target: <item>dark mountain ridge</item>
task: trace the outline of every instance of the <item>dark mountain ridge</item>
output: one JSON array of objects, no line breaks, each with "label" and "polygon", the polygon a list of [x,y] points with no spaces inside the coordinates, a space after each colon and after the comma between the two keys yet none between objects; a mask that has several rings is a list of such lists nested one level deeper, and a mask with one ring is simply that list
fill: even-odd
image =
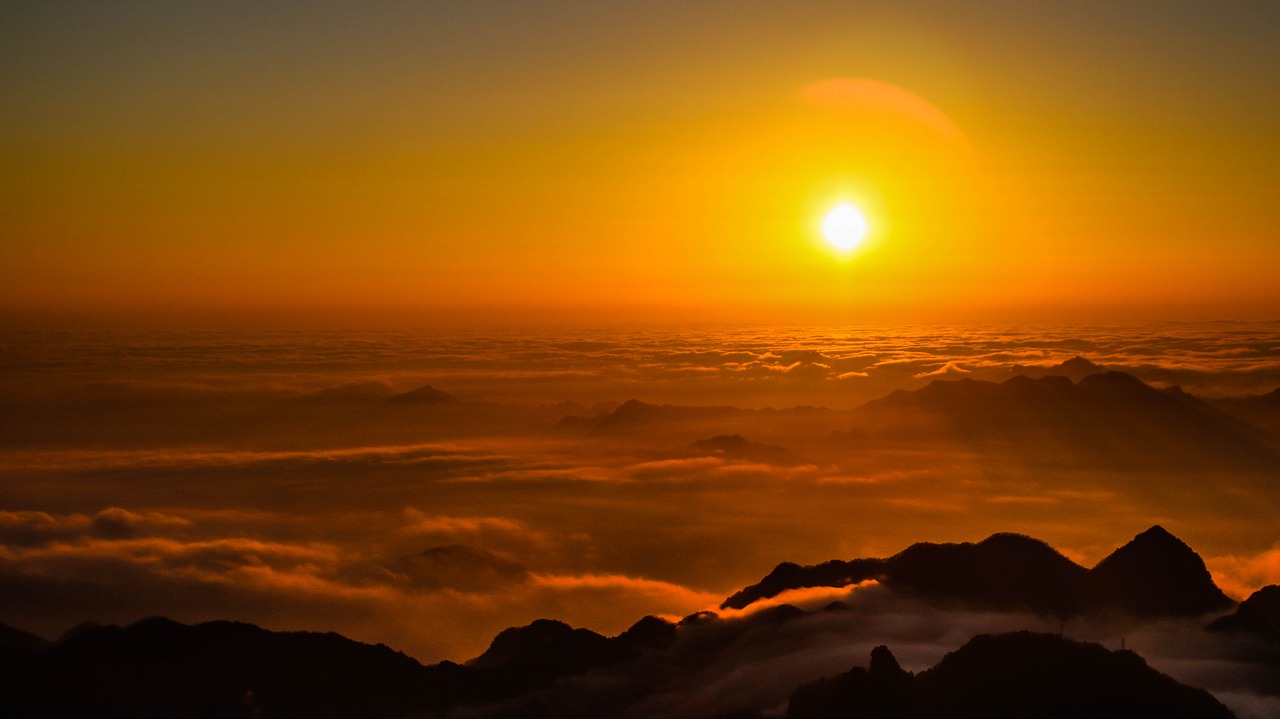
[{"label": "dark mountain ridge", "polygon": [[1074,382],[1078,382],[1085,377],[1107,371],[1107,367],[1095,363],[1081,356],[1077,355],[1056,365],[1048,367],[1016,364],[1009,368],[1010,376],[1024,376],[1032,378],[1039,378],[1049,376],[1063,376]]},{"label": "dark mountain ridge", "polygon": [[188,626],[162,618],[147,619],[126,627],[87,625],[44,649],[0,650],[0,715],[30,717],[94,716],[166,719],[179,716],[224,717],[377,717],[438,716],[455,706],[494,703],[535,692],[561,678],[616,665],[669,644],[674,638],[675,625],[648,616],[617,637],[607,637],[549,619],[502,631],[484,654],[463,666],[448,661],[426,666],[383,645],[366,645],[333,633],[273,632],[249,624],[221,621]]},{"label": "dark mountain ridge", "polygon": [[[362,644],[331,633],[273,632],[245,624],[218,621],[188,627],[165,619],[148,619],[125,628],[85,624],[50,646],[5,650],[0,657],[0,716],[202,717],[489,717],[670,716],[670,706],[646,702],[716,681],[720,672],[769,646],[798,652],[798,639],[827,637],[851,606],[835,603],[825,609],[805,610],[785,603],[729,617],[700,611],[676,623],[648,616],[613,638],[545,618],[500,632],[482,654],[464,665],[445,661],[428,667],[382,645]],[[887,649],[877,648],[870,668],[796,690],[790,716],[1055,716],[1231,716],[1204,694],[1155,673],[1136,655],[1039,635],[978,637],[918,676],[904,672]],[[998,534],[976,544],[915,544],[891,558],[828,562],[815,568],[783,563],[763,582],[726,600],[726,607],[802,586],[842,586],[862,572],[897,591],[932,603],[1029,608],[1055,612],[1118,611],[1148,614],[1180,616],[1231,605],[1212,583],[1194,551],[1159,527],[1152,527],[1087,571],[1042,542],[1016,534]],[[750,718],[814,676],[803,661],[755,705],[731,697],[680,712],[687,717],[719,717],[731,710]],[[1274,613],[1274,592],[1262,592],[1233,616]],[[1163,712],[1171,701],[1192,709],[1186,714]],[[832,701],[843,714],[817,714]],[[1142,592],[1174,595],[1161,604]],[[1114,706],[1137,707],[1132,714],[1114,714]]]},{"label": "dark mountain ridge", "polygon": [[873,649],[869,671],[858,666],[845,674],[800,686],[788,701],[787,719],[843,719],[847,717],[866,717],[870,719],[948,719],[952,718],[1017,719],[1040,717],[1058,719],[1224,719],[1235,716],[1208,692],[1188,687],[1150,668],[1140,656],[1130,651],[1110,651],[1097,644],[1081,643],[1051,635],[1022,632],[999,635],[979,635],[941,660],[936,666],[914,675],[901,669],[886,646]]},{"label": "dark mountain ridge", "polygon": [[994,609],[1024,609],[1062,616],[1096,613],[1121,613],[1142,616],[1194,616],[1229,609],[1233,603],[1214,583],[1201,558],[1183,542],[1156,525],[1111,554],[1091,570],[1079,566],[1039,540],[1015,534],[996,534],[976,544],[916,544],[891,557],[832,561],[810,567],[783,562],[759,582],[737,592],[722,603],[722,608],[742,609],[756,601],[777,596],[786,590],[810,587],[840,587],[872,579],[903,594],[935,602],[956,603]]},{"label": "dark mountain ridge", "polygon": [[[1247,422],[1268,432],[1274,437],[1280,434],[1280,387],[1266,394],[1216,398],[1207,400],[1214,406],[1232,416]],[[1280,444],[1278,439],[1273,445]]]},{"label": "dark mountain ridge", "polygon": [[[839,411],[821,408],[749,409],[727,406],[653,404],[633,399],[593,416],[565,415],[554,425],[557,430],[606,437],[625,437],[634,432],[699,432],[713,426],[725,437],[747,433],[762,421],[775,422],[785,415],[790,425],[814,427],[816,439],[830,433],[828,444],[845,449],[870,443],[928,443],[943,438],[1014,454],[1031,463],[1177,472],[1211,469],[1256,472],[1280,470],[1280,436],[1268,425],[1259,426],[1251,420],[1257,413],[1231,411],[1219,401],[1210,402],[1173,387],[1160,390],[1125,372],[1109,371],[1082,358],[1075,358],[1053,368],[1027,368],[1002,382],[968,379],[938,379],[917,390],[898,390],[853,410]],[[829,430],[834,423],[847,423],[845,429]]]},{"label": "dark mountain ridge", "polygon": [[13,649],[41,650],[50,646],[51,642],[41,637],[0,622],[0,648]]},{"label": "dark mountain ridge", "polygon": [[1018,375],[999,383],[973,379],[937,380],[916,391],[900,390],[866,404],[859,410],[864,427],[887,433],[887,428],[928,426],[971,444],[1008,446],[1045,461],[1066,461],[1108,465],[1184,469],[1210,467],[1260,470],[1280,467],[1273,437],[1257,427],[1175,387],[1159,390],[1126,373],[1110,371],[1088,375],[1075,382],[1062,375],[1046,375],[1040,378]]},{"label": "dark mountain ridge", "polygon": [[1251,634],[1280,646],[1280,585],[1268,585],[1255,592],[1239,605],[1234,613],[1217,619],[1208,626],[1209,631]]},{"label": "dark mountain ridge", "polygon": [[9,670],[1,714],[28,717],[173,717],[190,715],[216,717],[283,716],[342,717],[355,716],[390,717],[437,705],[437,688],[449,684],[451,671],[445,665],[429,668],[384,646],[361,644],[332,633],[270,632],[249,624],[216,621],[191,627],[155,617],[127,627],[96,627],[77,632]]}]

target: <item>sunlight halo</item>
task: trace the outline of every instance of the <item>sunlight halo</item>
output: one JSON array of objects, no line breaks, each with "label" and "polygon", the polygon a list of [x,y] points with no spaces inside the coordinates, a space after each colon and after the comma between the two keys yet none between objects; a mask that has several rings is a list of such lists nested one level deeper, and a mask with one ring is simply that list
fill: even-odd
[{"label": "sunlight halo", "polygon": [[822,224],[822,233],[827,242],[834,248],[843,252],[848,252],[856,248],[863,240],[867,232],[868,226],[864,216],[857,208],[850,204],[842,203],[830,210],[826,215]]}]

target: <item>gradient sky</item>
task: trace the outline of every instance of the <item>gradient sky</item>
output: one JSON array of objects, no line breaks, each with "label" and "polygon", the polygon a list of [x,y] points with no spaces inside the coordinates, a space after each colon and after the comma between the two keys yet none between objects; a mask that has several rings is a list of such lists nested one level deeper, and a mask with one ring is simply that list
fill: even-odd
[{"label": "gradient sky", "polygon": [[[1263,0],[1080,2],[710,2],[488,1],[222,2],[3,2],[0,9],[0,309],[9,322],[71,318],[139,322],[425,323],[480,318],[832,321],[991,319],[1275,318],[1280,302],[1280,138],[1280,5]],[[866,213],[872,230],[860,250],[845,258],[824,247],[818,232],[822,214],[838,201],[854,202]]]}]

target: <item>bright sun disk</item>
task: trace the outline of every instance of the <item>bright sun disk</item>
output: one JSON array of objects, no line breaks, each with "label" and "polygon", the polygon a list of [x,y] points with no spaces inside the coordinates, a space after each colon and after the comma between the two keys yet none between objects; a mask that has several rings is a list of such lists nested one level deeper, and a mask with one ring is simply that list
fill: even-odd
[{"label": "bright sun disk", "polygon": [[860,211],[855,207],[849,204],[840,204],[827,213],[822,224],[822,232],[827,242],[833,247],[841,251],[850,251],[859,245],[864,238],[867,231],[867,223]]}]

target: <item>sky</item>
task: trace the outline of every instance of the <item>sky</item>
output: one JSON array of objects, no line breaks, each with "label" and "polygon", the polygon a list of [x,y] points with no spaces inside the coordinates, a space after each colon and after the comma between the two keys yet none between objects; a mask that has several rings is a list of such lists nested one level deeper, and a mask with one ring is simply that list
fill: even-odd
[{"label": "sky", "polygon": [[[0,1],[0,474],[0,620],[51,638],[85,620],[123,625],[156,614],[187,622],[234,618],[278,630],[331,630],[431,661],[476,657],[500,630],[548,617],[613,635],[648,613],[675,618],[710,608],[783,562],[890,556],[917,541],[962,542],[1011,531],[1042,539],[1086,567],[1156,523],[1195,547],[1216,582],[1236,600],[1279,580],[1280,288],[1280,4],[1270,0],[897,0],[686,0]],[[979,631],[1041,627],[1043,619],[937,611],[846,588],[856,612],[840,627],[819,616],[803,634],[697,678],[698,691],[740,697],[766,673],[842,670],[884,641],[919,670]],[[1178,658],[1203,635],[1189,625],[1077,627],[1078,637],[1129,641],[1162,670],[1211,686]],[[852,207],[866,222],[865,234],[842,250],[823,231],[832,210]],[[1084,378],[1081,366],[1132,374]]]},{"label": "sky", "polygon": [[[0,12],[0,314],[7,325],[81,324],[395,326],[484,321],[711,321],[826,322],[1023,320],[1275,319],[1280,220],[1280,45],[1280,6],[1264,1],[990,2],[461,2],[6,2]],[[858,206],[870,228],[861,246],[842,254],[823,242],[820,220],[839,202]]]}]

